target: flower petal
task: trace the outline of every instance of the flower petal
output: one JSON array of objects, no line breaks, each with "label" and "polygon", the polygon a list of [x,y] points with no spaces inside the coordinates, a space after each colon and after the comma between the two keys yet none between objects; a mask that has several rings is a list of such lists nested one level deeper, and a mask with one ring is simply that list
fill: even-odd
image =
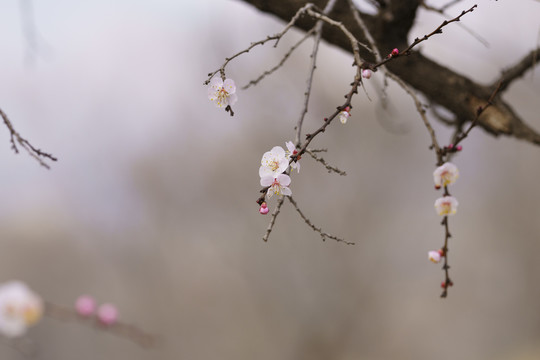
[{"label": "flower petal", "polygon": [[281,187],[281,194],[287,196],[293,195],[292,194],[292,193],[291,189],[287,187],[283,187],[282,189]]},{"label": "flower petal", "polygon": [[223,86],[223,80],[219,77],[213,77],[209,85],[209,87],[214,89],[215,90],[220,90]]},{"label": "flower petal", "polygon": [[234,94],[236,90],[236,87],[234,81],[231,79],[226,79],[223,84],[223,87],[227,93],[232,94]]},{"label": "flower petal", "polygon": [[291,181],[291,179],[288,175],[284,174],[280,174],[277,176],[277,180],[282,187],[286,187],[290,185]]},{"label": "flower petal", "polygon": [[237,94],[233,93],[234,94],[229,95],[228,100],[228,105],[232,106],[233,105],[237,102],[238,99]]},{"label": "flower petal", "polygon": [[263,176],[265,177],[261,177],[260,181],[260,185],[265,187],[267,186],[271,186],[274,180],[275,179],[271,176]]}]

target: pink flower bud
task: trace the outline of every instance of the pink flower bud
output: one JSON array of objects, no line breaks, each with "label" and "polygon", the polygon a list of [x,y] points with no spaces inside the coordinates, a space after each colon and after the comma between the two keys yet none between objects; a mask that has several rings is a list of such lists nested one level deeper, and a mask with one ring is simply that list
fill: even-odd
[{"label": "pink flower bud", "polygon": [[364,69],[362,72],[362,77],[368,79],[370,79],[372,74],[371,70],[367,69]]},{"label": "pink flower bud", "polygon": [[399,54],[399,50],[396,48],[394,48],[391,53],[392,56],[397,56]]},{"label": "pink flower bud", "polygon": [[268,207],[267,206],[266,202],[263,202],[261,205],[260,209],[259,210],[260,214],[266,215],[269,211]]},{"label": "pink flower bud", "polygon": [[460,145],[459,144],[456,148],[457,151],[461,151],[462,150],[462,146]]},{"label": "pink flower bud", "polygon": [[81,295],[76,301],[75,306],[76,312],[80,315],[86,317],[92,316],[95,311],[96,305],[95,300],[90,296],[85,295]]},{"label": "pink flower bud", "polygon": [[452,144],[450,144],[446,147],[449,149],[453,149],[454,145]]},{"label": "pink flower bud", "polygon": [[111,304],[105,303],[107,304],[103,304],[98,308],[97,315],[98,320],[104,325],[110,326],[116,323],[118,319],[118,312],[115,306]]}]

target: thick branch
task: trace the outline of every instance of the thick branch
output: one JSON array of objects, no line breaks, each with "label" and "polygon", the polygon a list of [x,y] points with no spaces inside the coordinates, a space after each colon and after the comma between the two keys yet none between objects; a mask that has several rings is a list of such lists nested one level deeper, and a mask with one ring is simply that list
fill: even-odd
[{"label": "thick branch", "polygon": [[[492,85],[482,85],[461,74],[457,73],[419,53],[412,51],[410,56],[402,56],[388,64],[388,69],[414,88],[423,93],[432,103],[441,105],[456,115],[459,122],[471,121],[475,118],[477,108],[483,104],[493,91]],[[502,134],[515,137],[536,144],[540,144],[540,135],[521,120],[508,103],[499,97],[494,100],[493,104],[478,120],[478,125],[493,135],[498,135]],[[376,17],[360,13],[362,19],[369,29],[378,45],[381,54],[388,54],[392,48],[406,49],[407,45],[407,33],[396,31],[400,27],[381,16]],[[277,0],[273,1],[259,0],[243,0],[261,10],[275,15],[286,21],[290,20],[299,8],[305,5],[306,0]],[[367,42],[355,20],[346,1],[339,1],[332,12],[331,17],[340,22],[348,29],[352,30],[354,35],[360,42]],[[350,40],[336,27],[326,27],[322,37],[328,42],[351,52]],[[314,21],[304,16],[296,22],[295,26],[307,31],[313,27]],[[361,58],[371,61],[375,60],[373,54],[360,47]],[[410,3],[409,17],[421,1],[407,0],[402,3]],[[314,4],[319,7],[324,7],[325,0],[313,0]],[[399,1],[394,0],[392,6],[402,6]],[[413,34],[414,38],[424,34]]]}]

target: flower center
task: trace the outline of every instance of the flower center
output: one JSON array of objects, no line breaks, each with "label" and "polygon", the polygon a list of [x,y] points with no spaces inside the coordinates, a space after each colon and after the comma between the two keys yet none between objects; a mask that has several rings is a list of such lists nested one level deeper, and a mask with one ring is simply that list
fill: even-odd
[{"label": "flower center", "polygon": [[217,95],[218,99],[218,103],[220,103],[220,104],[225,102],[229,95],[227,91],[225,89],[221,88],[218,92]]},{"label": "flower center", "polygon": [[275,171],[279,168],[279,164],[278,161],[274,160],[269,162],[269,167],[273,170],[271,171]]}]

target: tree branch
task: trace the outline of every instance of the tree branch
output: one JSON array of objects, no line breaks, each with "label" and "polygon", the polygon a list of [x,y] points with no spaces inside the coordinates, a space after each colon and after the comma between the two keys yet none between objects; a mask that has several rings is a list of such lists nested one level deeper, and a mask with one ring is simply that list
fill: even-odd
[{"label": "tree branch", "polygon": [[[493,90],[493,85],[482,85],[475,82],[465,75],[460,74],[432,60],[418,52],[412,50],[409,56],[401,56],[395,61],[388,63],[388,69],[411,86],[425,95],[430,102],[442,106],[454,114],[460,122],[470,121],[475,118],[477,108],[489,97]],[[484,112],[478,120],[478,126],[496,136],[503,134],[536,144],[540,144],[540,136],[536,131],[526,124],[502,98],[498,97],[488,111]],[[392,48],[407,48],[407,33],[403,31],[398,35],[395,30],[396,23],[385,21],[379,16],[372,16],[358,12],[361,18],[369,29],[375,40],[381,54],[387,54]],[[277,0],[273,1],[259,0],[242,0],[261,10],[275,15],[286,21],[292,18],[298,9],[305,4],[305,0]],[[340,22],[343,26],[352,31],[355,38],[362,42],[366,42],[366,38],[356,22],[347,2],[339,1],[332,12],[332,18]],[[343,35],[340,29],[336,27],[328,27],[323,34],[323,38],[328,42],[340,47],[348,52],[352,52],[349,39]],[[314,21],[306,17],[298,20],[294,25],[307,31],[313,27]],[[369,61],[375,61],[374,55],[366,49],[360,48],[360,56]],[[420,2],[411,0],[403,3],[410,3],[411,8],[404,16],[411,16],[417,8]],[[313,0],[314,5],[320,7],[324,6],[324,0]],[[400,6],[399,1],[393,0],[394,14]],[[405,27],[407,21],[403,20],[400,26]]]}]

